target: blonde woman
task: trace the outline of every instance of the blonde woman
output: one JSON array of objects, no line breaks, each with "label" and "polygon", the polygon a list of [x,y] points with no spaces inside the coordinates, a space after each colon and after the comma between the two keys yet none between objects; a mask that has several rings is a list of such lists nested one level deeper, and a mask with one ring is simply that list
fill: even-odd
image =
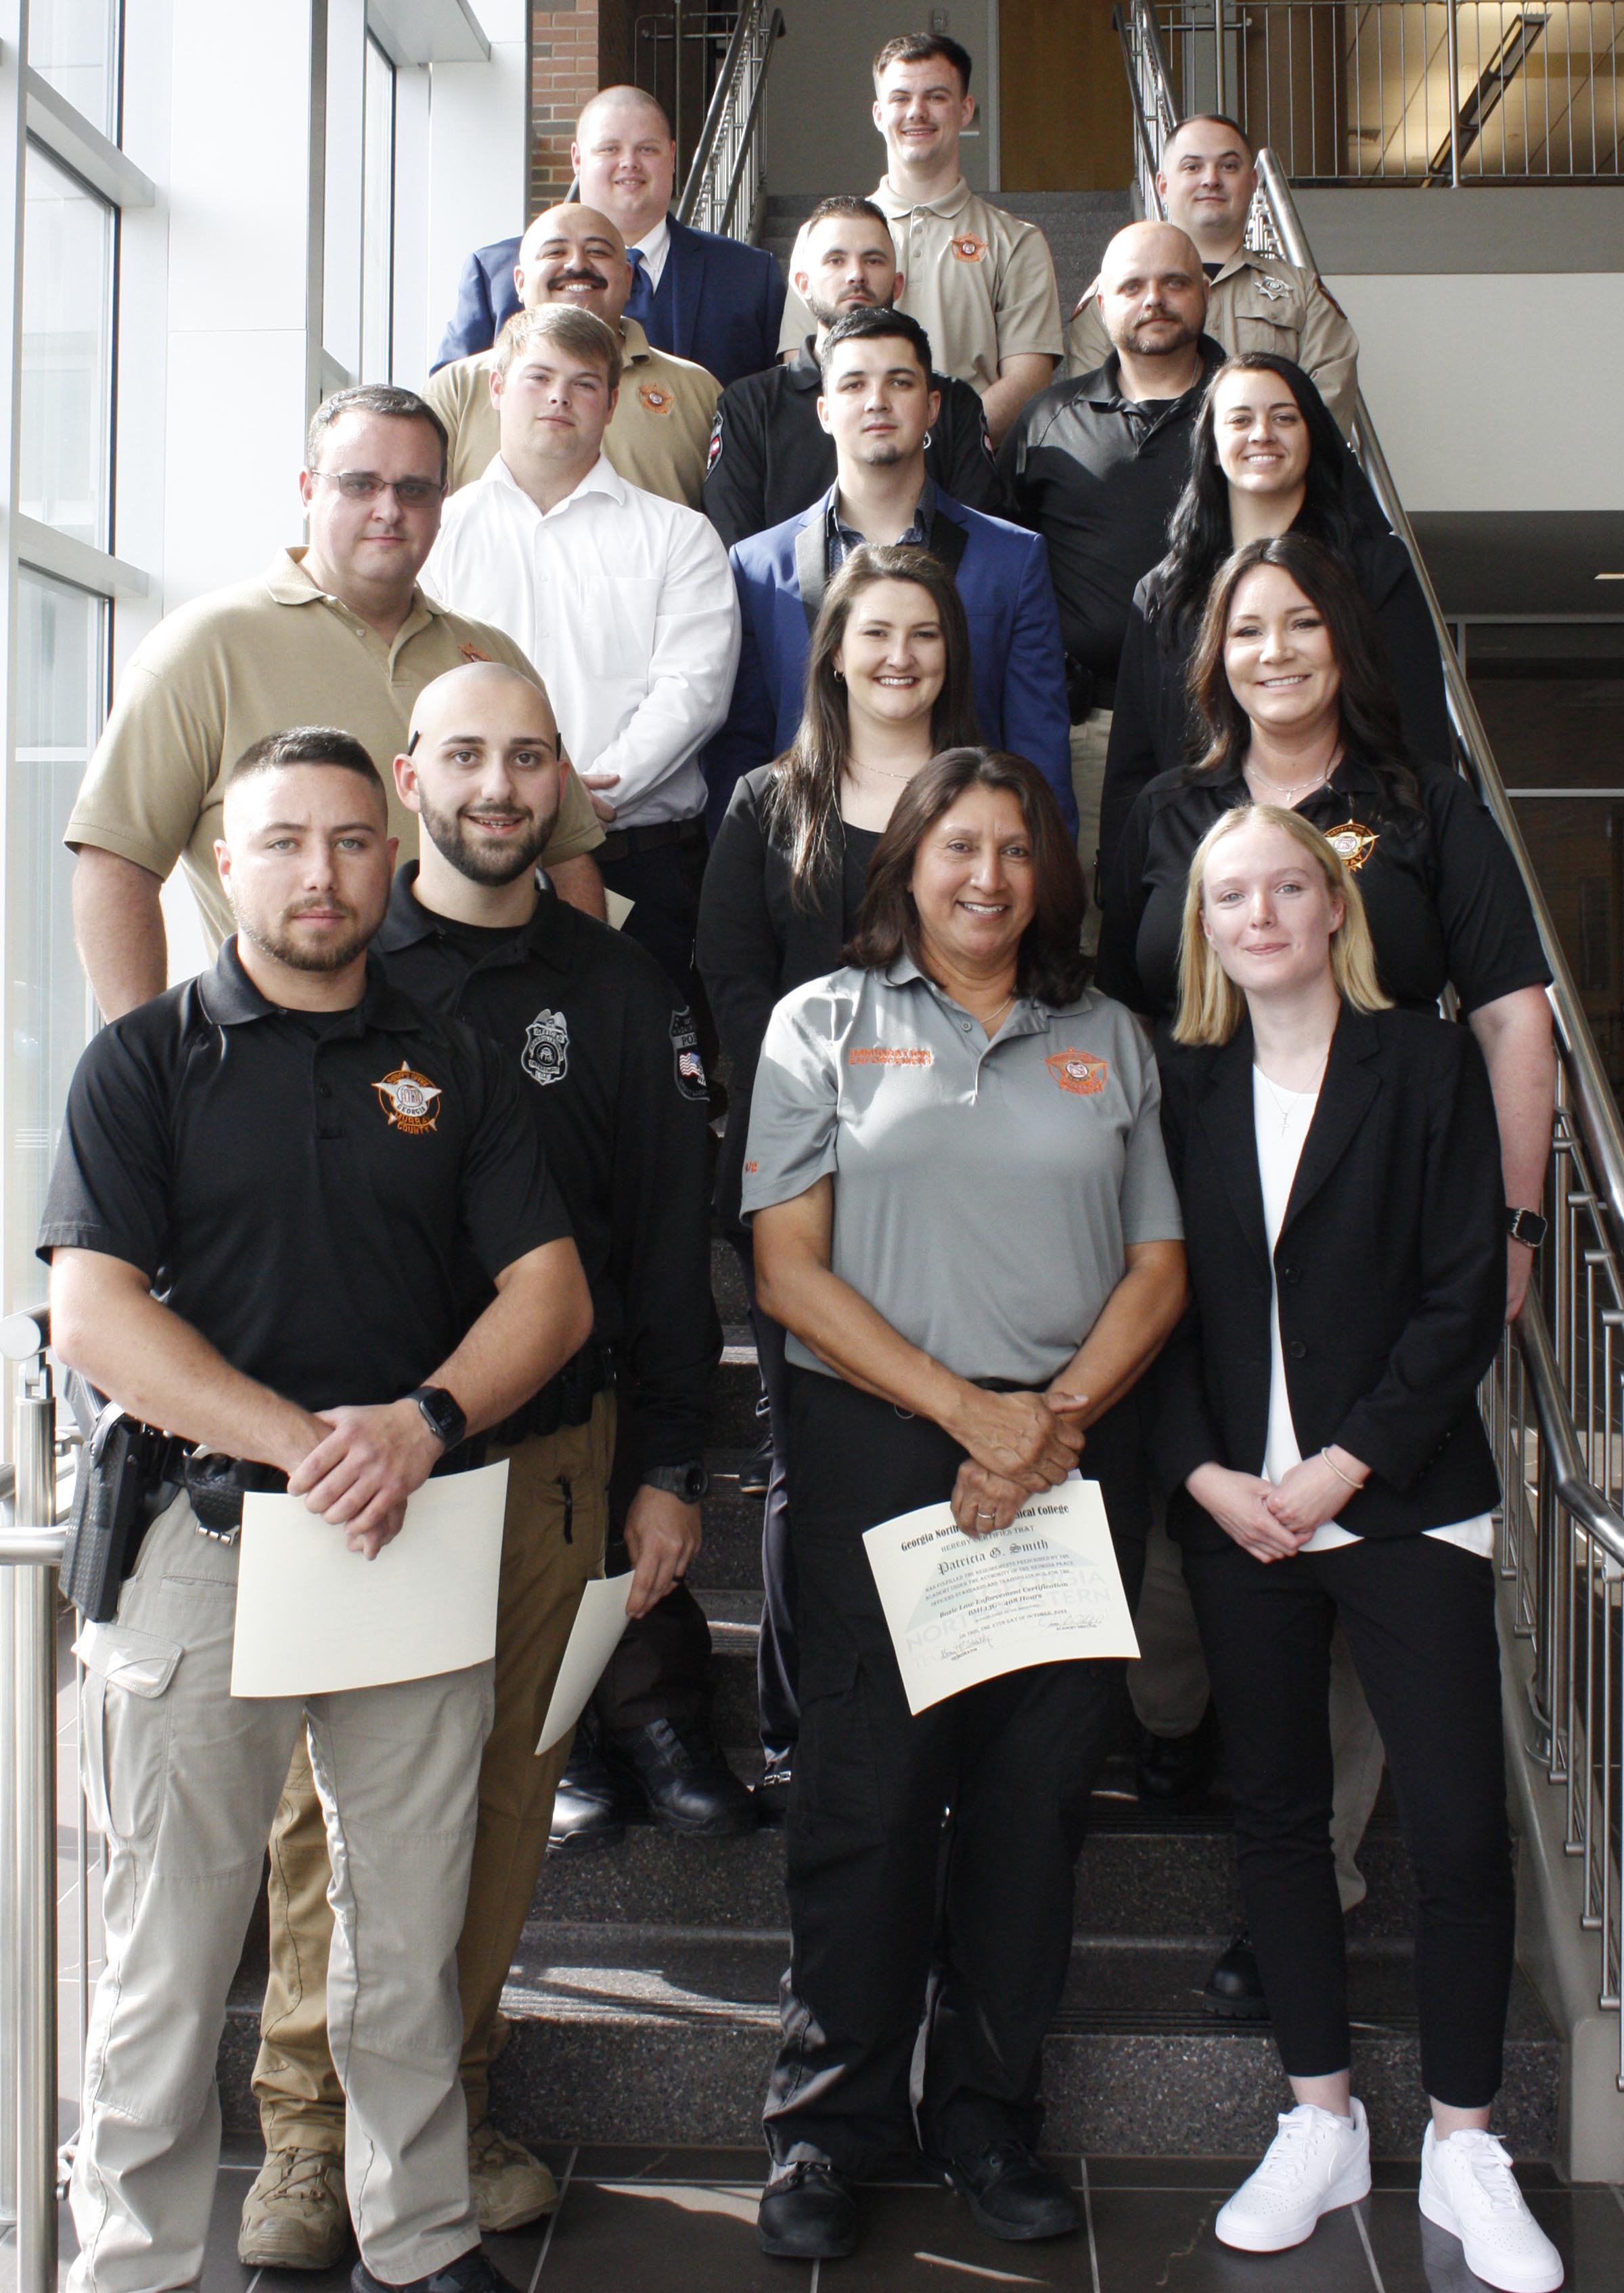
[{"label": "blonde woman", "polygon": [[1262,1981],[1295,2103],[1262,2164],[1216,2218],[1223,2243],[1261,2252],[1301,2243],[1324,2212],[1362,2198],[1369,2187],[1368,2125],[1352,2089],[1344,1944],[1330,1839],[1332,1776],[1327,1691],[1332,1633],[1341,1625],[1386,1747],[1417,1889],[1416,1974],[1423,2076],[1432,2107],[1420,2170],[1421,2211],[1462,2240],[1470,2269],[1506,2293],[1547,2293],[1562,2283],[1562,2262],[1523,2205],[1503,2147],[1490,2132],[1513,1962],[1514,1892],[1506,1814],[1490,1519],[1499,1485],[1474,1398],[1503,1328],[1505,1267],[1499,1140],[1483,1058],[1469,1028],[1393,1007],[1381,989],[1359,889],[1327,839],[1295,811],[1256,803],[1221,816],[1195,850],[1185,902],[1174,1045],[1165,1066],[1163,1125],[1187,1230],[1193,1309],[1158,1370],[1154,1454],[1173,1491],[1167,1525],[1181,1544],[1228,1754],[1242,1884]]}]

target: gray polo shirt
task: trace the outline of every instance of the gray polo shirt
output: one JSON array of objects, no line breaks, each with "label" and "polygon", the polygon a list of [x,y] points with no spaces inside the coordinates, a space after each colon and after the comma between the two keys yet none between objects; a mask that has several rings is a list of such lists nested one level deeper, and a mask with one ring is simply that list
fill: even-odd
[{"label": "gray polo shirt", "polygon": [[[831,1268],[905,1337],[959,1375],[1037,1385],[1052,1377],[1087,1334],[1124,1273],[1127,1245],[1182,1237],[1182,1221],[1159,1132],[1159,1080],[1148,1042],[1125,1008],[1091,990],[1063,1008],[1020,998],[994,1038],[903,955],[883,974],[848,967],[796,989],[775,1008],[756,1074],[743,1187],[744,1214],[799,1196],[828,1173],[836,1183]],[[827,1367],[792,1334],[788,1358],[827,1374]]]}]

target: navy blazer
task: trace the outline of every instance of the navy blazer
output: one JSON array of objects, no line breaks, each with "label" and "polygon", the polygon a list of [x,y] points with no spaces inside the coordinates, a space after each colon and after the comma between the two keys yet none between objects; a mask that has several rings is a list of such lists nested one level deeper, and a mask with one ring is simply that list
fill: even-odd
[{"label": "navy blazer", "polygon": [[[786,285],[771,253],[731,238],[693,229],[670,217],[667,258],[645,330],[654,347],[706,367],[723,385],[772,366],[775,361]],[[512,276],[521,241],[513,238],[479,247],[468,258],[459,282],[457,309],[438,348],[434,368],[489,348],[507,319],[520,306]]]},{"label": "navy blazer", "polygon": [[[936,514],[965,531],[954,576],[969,623],[974,694],[982,736],[989,745],[1023,755],[1043,773],[1074,837],[1078,824],[1069,761],[1069,717],[1060,620],[1042,538],[937,494]],[[808,510],[736,544],[729,553],[742,607],[742,649],[728,719],[704,752],[708,826],[714,838],[739,777],[785,751],[800,720],[810,630],[797,569],[797,547],[805,528],[821,533],[835,489],[832,486]]]}]

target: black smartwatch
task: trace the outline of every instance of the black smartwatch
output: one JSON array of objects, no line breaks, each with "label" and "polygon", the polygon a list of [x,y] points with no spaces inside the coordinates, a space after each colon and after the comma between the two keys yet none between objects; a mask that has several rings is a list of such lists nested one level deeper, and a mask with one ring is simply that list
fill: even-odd
[{"label": "black smartwatch", "polygon": [[705,1497],[710,1487],[710,1474],[702,1463],[694,1462],[686,1465],[649,1467],[642,1475],[644,1484],[675,1495],[689,1503],[698,1503]]},{"label": "black smartwatch", "polygon": [[465,1438],[467,1430],[466,1414],[448,1390],[432,1386],[423,1386],[412,1390],[404,1398],[415,1402],[425,1422],[444,1450],[449,1451],[458,1446]]},{"label": "black smartwatch", "polygon": [[1545,1242],[1548,1230],[1548,1220],[1538,1211],[1516,1208],[1507,1204],[1506,1211],[1506,1231],[1510,1238],[1536,1250]]}]

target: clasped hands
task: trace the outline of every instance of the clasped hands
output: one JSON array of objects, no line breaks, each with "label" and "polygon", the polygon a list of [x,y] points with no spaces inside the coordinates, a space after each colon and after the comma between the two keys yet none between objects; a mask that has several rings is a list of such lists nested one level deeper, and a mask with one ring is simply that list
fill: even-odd
[{"label": "clasped hands", "polygon": [[284,1453],[275,1461],[288,1471],[289,1493],[304,1500],[307,1509],[345,1530],[347,1548],[371,1560],[400,1532],[409,1496],[426,1481],[444,1452],[414,1401],[406,1398],[387,1406],[343,1406],[314,1413],[293,1411]]},{"label": "clasped hands", "polygon": [[1351,1483],[1362,1483],[1368,1470],[1349,1453],[1337,1452],[1340,1472],[1320,1454],[1300,1462],[1277,1483],[1208,1462],[1187,1477],[1187,1491],[1241,1547],[1263,1563],[1295,1556],[1322,1525],[1333,1520],[1354,1492]]},{"label": "clasped hands", "polygon": [[1054,1389],[1043,1395],[1027,1392],[996,1393],[970,1386],[946,1431],[970,1453],[958,1472],[950,1503],[954,1521],[962,1532],[974,1537],[1008,1527],[1027,1497],[1063,1482],[1076,1467],[1085,1439],[1080,1415],[1089,1407],[1089,1397]]}]

